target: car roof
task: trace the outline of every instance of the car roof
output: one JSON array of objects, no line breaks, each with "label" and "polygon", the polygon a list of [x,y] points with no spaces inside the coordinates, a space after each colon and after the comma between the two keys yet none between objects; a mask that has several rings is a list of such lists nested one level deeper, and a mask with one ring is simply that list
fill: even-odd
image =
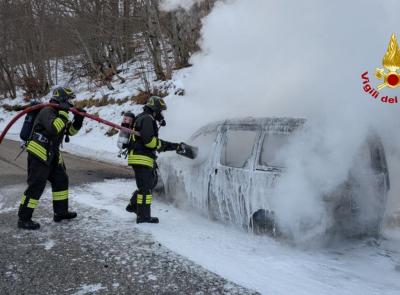
[{"label": "car roof", "polygon": [[223,120],[218,121],[210,123],[204,126],[194,133],[192,137],[207,133],[214,132],[221,126],[225,127],[227,129],[239,129],[260,130],[264,130],[271,131],[288,133],[292,132],[302,126],[303,126],[306,120],[303,118],[275,117],[263,117],[259,118],[249,117],[244,118],[238,118]]}]

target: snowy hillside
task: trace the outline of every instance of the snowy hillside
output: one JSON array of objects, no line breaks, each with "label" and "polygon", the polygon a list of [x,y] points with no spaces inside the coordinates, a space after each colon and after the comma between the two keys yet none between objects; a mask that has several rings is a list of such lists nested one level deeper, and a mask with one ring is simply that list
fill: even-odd
[{"label": "snowy hillside", "polygon": [[[119,80],[115,77],[112,83],[115,90],[110,90],[105,86],[99,87],[85,80],[79,83],[70,84],[76,95],[76,103],[85,100],[101,101],[101,99],[112,100],[112,103],[106,102],[107,105],[98,107],[94,106],[85,108],[88,113],[95,114],[104,119],[120,125],[123,112],[129,111],[138,114],[142,111],[143,105],[135,104],[131,99],[143,89],[143,82],[137,77],[138,65],[137,63],[120,65],[125,70],[122,75],[126,78],[126,82],[121,84]],[[118,133],[111,136],[105,134],[112,129],[109,126],[103,125],[91,120],[86,119],[81,130],[76,136],[72,137],[70,142],[63,145],[63,150],[76,154],[104,161],[118,162],[125,165],[126,160],[116,158],[119,151],[117,144]],[[168,81],[156,81],[152,86],[169,94],[166,98],[167,105],[172,101],[182,92],[184,80],[190,71],[190,67],[179,71],[175,72],[173,79]],[[19,90],[17,99],[5,99],[0,101],[0,129],[2,131],[10,120],[17,113],[6,111],[1,105],[24,105],[28,102],[23,101],[23,93]],[[18,135],[23,122],[23,117],[12,128],[6,137],[19,140]],[[60,81],[59,85],[68,85],[69,78],[68,73],[61,72],[60,77]],[[40,102],[47,102],[51,96],[51,91],[47,96],[42,98]]]}]

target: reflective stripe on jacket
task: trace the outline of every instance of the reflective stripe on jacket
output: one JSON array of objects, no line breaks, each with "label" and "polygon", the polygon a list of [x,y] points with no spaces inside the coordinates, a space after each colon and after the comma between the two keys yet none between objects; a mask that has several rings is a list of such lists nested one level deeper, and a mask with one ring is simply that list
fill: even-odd
[{"label": "reflective stripe on jacket", "polygon": [[82,126],[82,122],[69,122],[69,113],[62,110],[57,110],[51,107],[46,107],[39,112],[35,120],[31,138],[28,142],[27,147],[27,151],[44,162],[48,163],[52,161],[54,157],[58,155],[58,161],[59,159],[59,148],[63,140],[65,134],[71,135],[75,135]]},{"label": "reflective stripe on jacket", "polygon": [[139,165],[154,168],[154,164],[156,157],[156,151],[161,141],[158,138],[158,127],[155,120],[150,113],[144,111],[136,117],[134,128],[135,130],[140,132],[140,136],[132,135],[130,139],[129,147],[128,161],[128,165]]}]

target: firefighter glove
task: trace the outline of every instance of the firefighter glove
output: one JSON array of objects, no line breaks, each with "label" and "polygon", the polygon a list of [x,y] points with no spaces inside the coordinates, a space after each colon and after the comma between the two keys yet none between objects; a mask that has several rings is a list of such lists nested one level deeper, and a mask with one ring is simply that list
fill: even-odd
[{"label": "firefighter glove", "polygon": [[[79,122],[77,123],[82,123],[84,119],[84,116],[83,116],[79,114],[74,113],[74,121]],[[82,113],[86,113],[87,112],[83,109],[81,108],[77,108],[75,109]]]}]

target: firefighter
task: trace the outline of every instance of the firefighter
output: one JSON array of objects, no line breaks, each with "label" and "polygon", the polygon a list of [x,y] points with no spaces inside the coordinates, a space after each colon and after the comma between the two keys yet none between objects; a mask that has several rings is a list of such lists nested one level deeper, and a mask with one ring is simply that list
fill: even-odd
[{"label": "firefighter", "polygon": [[128,165],[132,166],[135,174],[137,189],[133,194],[126,209],[129,212],[133,212],[137,214],[137,223],[159,223],[158,217],[152,217],[150,207],[152,203],[152,189],[157,185],[157,175],[156,152],[172,151],[180,149],[180,144],[165,141],[158,138],[158,134],[159,126],[165,126],[165,121],[162,112],[168,109],[163,99],[157,96],[151,96],[148,100],[141,113],[136,118],[134,125],[134,130],[139,132],[141,136],[132,135],[129,144]]},{"label": "firefighter", "polygon": [[71,89],[63,87],[58,87],[53,92],[50,102],[59,104],[60,108],[47,107],[42,109],[38,114],[34,121],[30,138],[27,143],[28,161],[28,176],[27,178],[28,186],[23,195],[18,214],[18,227],[23,229],[36,230],[40,228],[40,224],[32,220],[32,215],[45,188],[47,180],[51,183],[52,191],[54,216],[53,219],[56,222],[66,219],[68,220],[77,217],[77,213],[68,210],[68,177],[61,153],[59,149],[65,135],[66,136],[73,136],[78,132],[82,125],[84,117],[75,114],[72,123],[69,118],[69,110],[73,105],[70,101],[76,97]]}]

